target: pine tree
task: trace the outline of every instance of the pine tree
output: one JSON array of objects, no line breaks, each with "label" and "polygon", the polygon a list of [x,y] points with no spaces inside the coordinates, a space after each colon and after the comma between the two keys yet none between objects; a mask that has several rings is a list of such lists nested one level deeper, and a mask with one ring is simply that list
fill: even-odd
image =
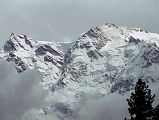
[{"label": "pine tree", "polygon": [[159,120],[159,103],[154,109],[154,115],[152,116],[154,116],[153,120]]},{"label": "pine tree", "polygon": [[124,119],[125,120],[127,120],[126,116]]},{"label": "pine tree", "polygon": [[135,91],[132,93],[131,94],[130,99],[127,99],[129,107],[128,110],[131,117],[130,120],[152,120],[153,118],[153,109],[152,104],[154,100],[155,95],[152,96],[151,94],[151,90],[150,90],[148,85],[140,79],[139,79],[137,83],[136,82]]}]

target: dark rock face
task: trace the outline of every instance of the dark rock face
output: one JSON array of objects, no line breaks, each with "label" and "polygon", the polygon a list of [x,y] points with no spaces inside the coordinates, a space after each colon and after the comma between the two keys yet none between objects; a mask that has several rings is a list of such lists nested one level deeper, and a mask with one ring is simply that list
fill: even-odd
[{"label": "dark rock face", "polygon": [[52,55],[61,56],[61,54],[48,45],[42,45],[35,50],[36,55],[41,55],[41,56],[45,54],[47,53],[45,52],[50,52]]},{"label": "dark rock face", "polygon": [[16,49],[13,42],[9,40],[9,42],[8,40],[4,46],[4,50],[8,52],[11,51],[15,51]]},{"label": "dark rock face", "polygon": [[44,57],[44,61],[51,62],[53,62],[53,58],[51,56],[47,55],[45,56]]},{"label": "dark rock face", "polygon": [[143,32],[147,33],[149,32],[141,28],[131,28],[129,29],[137,32]]},{"label": "dark rock face", "polygon": [[94,50],[91,50],[87,53],[88,57],[96,59],[100,58],[98,57],[103,57],[103,55],[99,52],[96,50],[92,51]]},{"label": "dark rock face", "polygon": [[[51,56],[47,55],[44,56],[44,61],[48,62],[52,62],[54,65],[57,65],[56,59],[55,61]],[[61,63],[63,64],[62,61]],[[58,67],[59,67],[59,66],[58,65]]]},{"label": "dark rock face", "polygon": [[143,57],[146,62],[147,60],[147,64],[143,67],[149,67],[153,64],[151,63],[159,64],[159,49],[156,45],[152,44],[148,46],[149,48],[149,50],[143,52],[145,53],[141,56]]},{"label": "dark rock face", "polygon": [[13,59],[16,65],[16,69],[18,73],[25,72],[23,71],[27,70],[27,68],[25,64],[20,58],[16,57],[14,58]]},{"label": "dark rock face", "polygon": [[100,35],[97,31],[101,29],[96,28],[95,29],[91,29],[85,34],[93,38],[99,38],[100,36]]},{"label": "dark rock face", "polygon": [[78,69],[73,67],[68,68],[69,73],[72,75],[71,81],[72,80],[78,82],[79,82],[78,79],[79,77],[86,74],[87,70],[87,64],[85,63],[80,63],[80,66],[79,64]]},{"label": "dark rock face", "polygon": [[129,39],[129,42],[134,42],[132,43],[139,44],[137,43],[142,42],[138,39],[136,39],[131,36]]},{"label": "dark rock face", "polygon": [[66,85],[62,80],[61,78],[57,83],[53,84],[50,88],[53,93],[54,91],[65,87]]},{"label": "dark rock face", "polygon": [[27,67],[23,64],[19,67],[17,66],[15,67],[18,73],[21,73],[25,71],[26,69],[27,71]]},{"label": "dark rock face", "polygon": [[104,34],[103,33],[102,29],[100,27],[96,27],[89,30],[89,31],[85,33],[82,37],[86,37],[87,36],[91,38],[91,39],[95,39],[98,41],[92,41],[93,45],[97,48],[95,49],[100,49],[104,46],[105,46],[107,41],[108,41]]},{"label": "dark rock face", "polygon": [[36,54],[37,55],[41,55],[39,56],[45,55],[47,50],[44,46],[41,46],[37,48],[35,52]]},{"label": "dark rock face", "polygon": [[25,43],[31,47],[32,49],[33,47],[33,46],[31,42],[26,38],[25,39]]},{"label": "dark rock face", "polygon": [[[136,81],[138,81],[132,77],[130,79],[126,79],[122,78],[124,79],[120,78],[120,79],[121,80],[117,79],[116,84],[115,82],[111,89],[111,92],[117,92],[117,91],[121,94],[123,94],[133,89],[134,89],[136,83],[134,82]],[[145,82],[148,83],[156,81],[155,80],[153,76],[149,76],[145,75],[146,76],[142,76],[138,78],[141,79]]]},{"label": "dark rock face", "polygon": [[18,73],[20,73],[26,70],[27,68],[25,64],[20,58],[15,55],[14,50],[15,50],[14,47],[15,49],[14,44],[12,41],[7,41],[7,42],[4,47],[4,51],[5,49],[8,53],[9,52],[7,59],[5,60],[9,61],[7,62],[14,61],[16,65],[16,69]]},{"label": "dark rock face", "polygon": [[55,110],[60,112],[66,115],[67,116],[72,116],[73,114],[73,110],[68,107],[70,106],[63,104],[65,103],[56,103],[55,106]]},{"label": "dark rock face", "polygon": [[46,108],[43,108],[43,111],[45,115],[50,114],[50,112],[54,112],[57,116],[59,120],[78,120],[79,118],[78,111],[80,110],[77,108],[71,109],[70,105],[66,103],[60,102],[58,102],[50,106],[50,109]]},{"label": "dark rock face", "polygon": [[33,63],[36,62],[38,61],[34,58],[32,58],[32,61]]},{"label": "dark rock face", "polygon": [[67,53],[65,54],[64,59],[64,63],[67,63],[65,64],[71,63],[72,59],[73,60],[71,56],[71,52],[72,54],[71,49],[72,48],[69,48]]},{"label": "dark rock face", "polygon": [[10,52],[9,55],[11,58],[15,57],[16,55],[15,56],[13,52]]},{"label": "dark rock face", "polygon": [[125,80],[121,80],[114,84],[111,89],[111,92],[114,92],[119,91],[120,94],[124,94],[125,92],[129,91],[134,88],[134,79],[132,78],[133,79]]},{"label": "dark rock face", "polygon": [[105,25],[109,27],[113,27],[117,28],[119,27],[112,23],[106,23]]},{"label": "dark rock face", "polygon": [[56,65],[60,70],[61,68],[64,63],[63,62],[63,58],[59,59],[56,59],[51,56],[47,55],[44,55],[44,61],[54,63],[52,64]]},{"label": "dark rock face", "polygon": [[10,39],[6,42],[4,46],[4,50],[9,52],[10,51],[15,51],[16,50],[16,46],[17,48],[18,46],[24,49],[24,50],[28,50],[24,47],[23,43],[22,45],[20,41],[24,41],[25,39],[25,43],[31,47],[32,49],[33,47],[33,46],[31,42],[32,41],[29,41],[26,35],[17,35],[11,34],[11,35]]},{"label": "dark rock face", "polygon": [[88,43],[85,43],[81,45],[80,46],[81,49],[85,48],[88,49],[92,47],[90,44],[90,42],[86,42]]},{"label": "dark rock face", "polygon": [[14,58],[15,62],[15,64],[18,66],[20,66],[25,63],[19,58]]},{"label": "dark rock face", "polygon": [[[61,69],[61,65],[63,65],[63,54],[61,52],[54,50],[51,46],[47,45],[43,45],[39,46],[35,51],[35,53],[38,57],[38,54],[40,56],[44,56],[44,61],[49,62],[51,62],[59,68]],[[47,52],[52,53],[50,54],[54,55],[52,56],[46,54]],[[54,58],[53,56],[58,56],[58,60],[56,57]]]}]

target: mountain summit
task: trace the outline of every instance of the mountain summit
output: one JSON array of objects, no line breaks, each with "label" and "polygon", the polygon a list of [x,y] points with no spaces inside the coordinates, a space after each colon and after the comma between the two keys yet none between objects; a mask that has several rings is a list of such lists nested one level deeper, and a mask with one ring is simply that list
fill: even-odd
[{"label": "mountain summit", "polygon": [[61,49],[62,48],[61,44],[53,42],[37,41],[27,37],[26,35],[18,35],[12,34],[9,39],[5,44],[1,51],[0,56],[3,60],[12,61],[15,63],[18,73],[24,72],[27,69],[36,69],[43,73],[44,73],[43,81],[41,82],[44,87],[50,90],[50,94],[49,99],[52,103],[52,105],[46,109],[43,109],[42,116],[47,118],[52,111],[57,114],[58,117],[65,119],[74,120],[76,115],[78,103],[80,100],[80,96],[84,94],[97,93],[103,95],[108,95],[109,93],[116,92],[123,94],[128,91],[132,90],[136,81],[140,78],[147,82],[153,82],[159,80],[159,34],[151,33],[144,30],[140,28],[135,28],[119,27],[111,23],[107,23],[97,27],[93,27],[82,35],[75,41],[72,44],[66,52]]},{"label": "mountain summit", "polygon": [[42,81],[42,82],[46,88],[47,87],[51,84],[56,82],[60,75],[60,71],[62,68],[64,60],[64,53],[58,48],[59,46],[58,44],[44,41],[37,41],[30,38],[25,35],[16,35],[12,33],[9,39],[5,44],[2,50],[1,51],[1,58],[2,58],[10,62],[11,61],[13,61],[14,62],[16,66],[15,67],[18,73],[21,73],[28,69],[36,69],[43,73],[44,73],[44,81]]}]

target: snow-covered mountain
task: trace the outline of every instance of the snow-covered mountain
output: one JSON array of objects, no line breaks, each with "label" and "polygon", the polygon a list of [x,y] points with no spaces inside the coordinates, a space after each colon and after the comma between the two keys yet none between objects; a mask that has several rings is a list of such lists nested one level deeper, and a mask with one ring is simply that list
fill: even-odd
[{"label": "snow-covered mountain", "polygon": [[16,66],[15,67],[18,73],[24,72],[25,70],[30,69],[36,69],[43,73],[44,73],[44,78],[42,82],[41,83],[45,86],[43,87],[47,87],[54,83],[56,83],[59,78],[61,69],[62,69],[63,64],[64,60],[64,53],[57,47],[60,47],[60,44],[48,42],[46,41],[39,41],[33,40],[25,35],[16,35],[12,33],[9,39],[5,44],[2,50],[1,51],[1,58],[6,60],[10,62],[11,61],[13,61],[14,62]]},{"label": "snow-covered mountain", "polygon": [[75,44],[71,47],[65,55],[65,63],[63,68],[61,81],[66,85],[69,89],[82,91],[86,89],[93,90],[97,91],[98,90],[102,93],[106,93],[118,91],[121,93],[128,91],[133,87],[134,81],[139,78],[143,78],[147,81],[151,81],[158,80],[159,76],[158,74],[159,62],[159,34],[150,33],[140,28],[135,28],[131,29],[123,27],[118,27],[113,24],[107,24],[97,27],[91,29],[76,40]]},{"label": "snow-covered mountain", "polygon": [[[113,92],[117,92],[122,94],[133,89],[135,83],[138,78],[141,78],[147,82],[153,82],[159,80],[159,34],[150,33],[140,28],[134,28],[118,27],[115,25],[110,23],[106,23],[106,24],[96,27],[91,28],[91,29],[80,36],[77,40],[72,43],[56,43],[52,42],[40,41],[33,40],[25,35],[18,35],[12,34],[9,39],[5,44],[2,50],[1,49],[0,57],[5,60],[15,62],[16,68],[19,73],[23,72],[27,69],[36,69],[43,73],[44,73],[42,84],[44,88],[48,88],[50,91],[50,95],[48,100],[51,104],[40,113],[39,119],[46,119],[53,113],[57,115],[57,117],[63,120],[67,119],[71,120],[75,120],[78,112],[78,102],[81,101],[81,96],[85,94],[96,93],[100,95],[107,95]],[[72,44],[66,52],[66,46],[70,45]]]}]

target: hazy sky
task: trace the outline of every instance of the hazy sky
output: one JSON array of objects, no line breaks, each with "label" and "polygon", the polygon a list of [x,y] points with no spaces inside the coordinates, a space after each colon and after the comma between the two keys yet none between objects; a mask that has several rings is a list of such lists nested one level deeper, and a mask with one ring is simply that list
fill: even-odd
[{"label": "hazy sky", "polygon": [[[137,27],[141,27],[151,32],[159,33],[159,0],[0,0],[0,47],[7,40],[12,32],[19,34],[26,34],[35,39],[41,40],[56,41],[68,41],[73,40],[93,26],[97,26],[103,24],[107,22],[111,22],[119,26]],[[13,67],[7,64],[2,62],[0,65],[0,120],[19,120],[25,112],[33,107],[37,108],[41,107],[43,101],[44,103],[45,96],[38,84],[39,80],[40,82],[39,74],[33,72],[28,72],[23,75],[18,76]],[[101,110],[105,110],[105,106],[103,106],[101,99],[97,104],[93,106],[95,108],[91,112],[92,106],[92,103],[82,107],[80,112],[86,120],[102,120],[116,108],[111,108],[108,114],[103,113],[103,117],[99,114]],[[122,102],[124,101],[119,101],[119,108],[125,111],[125,107],[122,107]],[[85,107],[89,110],[86,115],[82,111],[84,111]],[[109,104],[110,100],[105,99],[109,102],[105,105],[111,105],[115,103]],[[86,116],[92,112],[91,116]]]},{"label": "hazy sky", "polygon": [[8,39],[9,35],[13,32],[18,34],[21,33],[26,34],[36,39],[42,40],[57,41],[62,41],[73,40],[79,36],[82,33],[86,31],[93,26],[97,26],[103,24],[107,22],[112,22],[119,26],[131,26],[133,27],[138,26],[148,30],[149,31],[159,33],[159,23],[158,25],[159,17],[159,0],[0,0],[0,44],[4,43],[4,40]]}]

